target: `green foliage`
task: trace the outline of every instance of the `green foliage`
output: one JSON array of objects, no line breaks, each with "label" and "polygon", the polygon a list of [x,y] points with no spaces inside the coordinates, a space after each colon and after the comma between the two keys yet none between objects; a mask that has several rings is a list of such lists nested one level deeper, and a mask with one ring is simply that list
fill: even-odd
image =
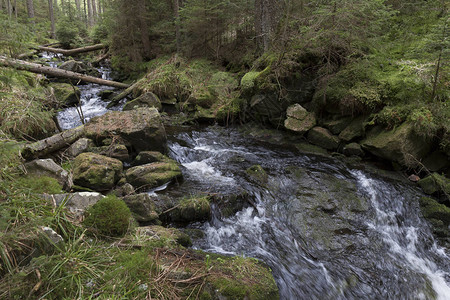
[{"label": "green foliage", "polygon": [[427,137],[432,137],[436,134],[438,127],[436,123],[432,113],[428,108],[424,107],[414,109],[409,115],[409,119],[414,126],[415,132],[420,135]]},{"label": "green foliage", "polygon": [[55,129],[55,125],[53,119],[53,112],[48,110],[46,107],[48,103],[48,91],[40,85],[36,75],[30,75],[30,73],[0,68],[0,78],[9,78],[0,84],[0,137],[11,137],[28,139],[31,138],[42,138],[52,133]]},{"label": "green foliage", "polygon": [[21,186],[22,188],[27,189],[32,193],[41,194],[45,193],[50,194],[57,194],[62,192],[62,187],[56,179],[46,176],[26,175],[28,176],[21,177],[17,180],[17,184]]},{"label": "green foliage", "polygon": [[103,198],[87,210],[87,215],[83,223],[95,233],[105,236],[109,236],[113,237],[118,236],[123,236],[128,230],[132,220],[131,213],[124,201],[113,195],[108,195],[107,197]]},{"label": "green foliage", "polygon": [[76,47],[82,45],[84,38],[87,37],[87,33],[85,29],[83,24],[79,20],[67,17],[65,17],[58,21],[56,25],[56,35],[59,41],[66,47]]},{"label": "green foliage", "polygon": [[33,37],[32,33],[27,26],[18,22],[14,19],[10,19],[4,14],[0,11],[0,55],[8,55],[13,57],[26,51],[33,41]]}]

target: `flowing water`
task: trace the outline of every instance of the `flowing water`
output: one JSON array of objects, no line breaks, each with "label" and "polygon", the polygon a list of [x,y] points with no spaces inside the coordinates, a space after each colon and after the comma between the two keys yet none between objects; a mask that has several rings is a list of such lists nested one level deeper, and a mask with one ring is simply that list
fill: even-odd
[{"label": "flowing water", "polygon": [[[230,195],[248,194],[248,204],[229,217],[223,217],[218,205],[213,205],[213,215],[210,221],[193,226],[204,231],[204,238],[194,241],[194,247],[218,253],[256,257],[268,265],[272,270],[280,291],[281,299],[450,299],[450,263],[448,249],[440,248],[433,239],[429,225],[421,217],[417,199],[423,195],[416,188],[399,181],[386,179],[358,170],[351,170],[341,162],[331,158],[302,154],[284,147],[257,141],[241,134],[235,129],[227,129],[214,126],[197,131],[191,130],[169,136],[170,155],[180,163],[183,171],[184,182],[177,186],[164,186],[165,190],[156,190],[151,193],[166,193],[176,195],[207,193]],[[80,85],[81,95],[81,106],[86,119],[106,113],[106,105],[98,96],[98,92],[105,88],[94,84]],[[76,108],[69,108],[57,114],[62,128],[71,128],[81,124]],[[256,164],[261,165],[267,173],[267,180],[258,180],[247,173],[246,169]],[[108,79],[108,70],[104,68],[103,77]]]},{"label": "flowing water", "polygon": [[[358,170],[351,170],[337,160],[329,158],[310,156],[252,140],[239,134],[236,130],[211,127],[205,130],[179,134],[170,139],[171,156],[182,164],[185,180],[180,187],[192,194],[204,192],[228,194],[239,193],[244,190],[249,193],[252,204],[228,218],[222,218],[217,208],[211,221],[196,226],[205,232],[205,237],[195,242],[194,246],[200,249],[226,254],[251,256],[261,259],[272,269],[278,285],[282,299],[433,299],[450,299],[450,262],[446,251],[435,244],[428,224],[421,218],[417,200],[421,195],[420,191],[404,183],[378,178]],[[254,164],[260,164],[269,175],[266,183],[254,179],[244,171]]]},{"label": "flowing water", "polygon": [[[113,87],[104,86],[92,83],[80,84],[77,86],[80,90],[80,105],[77,107],[70,107],[58,112],[57,117],[60,127],[64,130],[76,127],[82,124],[82,118],[86,123],[93,117],[102,115],[111,110],[120,110],[124,105],[119,105],[109,109],[106,108],[108,102],[103,101],[99,95],[100,92],[104,90],[114,90]],[[50,66],[56,68],[62,63],[64,56],[59,54],[55,54],[44,52],[42,56]],[[101,74],[102,79],[111,80],[111,68],[104,66],[95,69]]]}]

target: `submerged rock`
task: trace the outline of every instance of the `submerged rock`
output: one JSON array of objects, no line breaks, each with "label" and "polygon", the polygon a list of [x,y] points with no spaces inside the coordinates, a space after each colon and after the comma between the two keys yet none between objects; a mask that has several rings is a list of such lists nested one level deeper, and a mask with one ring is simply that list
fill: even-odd
[{"label": "submerged rock", "polygon": [[209,219],[211,215],[211,209],[208,195],[203,197],[193,197],[182,199],[174,209],[169,213],[169,217],[171,221],[175,222],[188,223],[186,222],[204,221]]},{"label": "submerged rock", "polygon": [[73,169],[74,183],[78,185],[99,191],[104,191],[109,190],[114,187],[115,184],[119,179],[123,169],[122,162],[116,159],[111,158],[93,153],[86,152],[88,153],[83,153],[76,157],[73,163]]},{"label": "submerged rock", "polygon": [[46,176],[56,179],[61,186],[66,190],[70,190],[73,184],[72,180],[72,176],[65,170],[51,159],[37,159],[32,161],[25,164],[25,167],[28,173],[33,175]]},{"label": "submerged rock", "polygon": [[135,188],[144,189],[150,189],[155,188],[173,180],[173,179],[180,178],[182,174],[180,169],[176,162],[172,160],[165,162],[159,162],[142,165],[130,168],[126,172],[125,176],[128,183],[132,184]]},{"label": "submerged rock", "polygon": [[316,119],[313,113],[309,112],[300,105],[299,104],[295,104],[287,108],[287,112],[286,110],[287,118],[284,122],[285,128],[303,135],[305,133],[316,125]]},{"label": "submerged rock", "polygon": [[167,148],[166,143],[166,136],[164,127],[160,116],[156,108],[140,108],[135,110],[122,112],[114,111],[109,112],[102,116],[92,118],[85,126],[86,133],[86,137],[91,138],[99,144],[104,140],[112,137],[116,137],[123,141],[126,146],[131,146],[138,152],[148,150],[153,150],[165,152]]},{"label": "submerged rock", "polygon": [[268,176],[265,170],[259,165],[256,165],[249,167],[246,171],[246,173],[253,179],[262,184],[266,184],[268,181]]}]

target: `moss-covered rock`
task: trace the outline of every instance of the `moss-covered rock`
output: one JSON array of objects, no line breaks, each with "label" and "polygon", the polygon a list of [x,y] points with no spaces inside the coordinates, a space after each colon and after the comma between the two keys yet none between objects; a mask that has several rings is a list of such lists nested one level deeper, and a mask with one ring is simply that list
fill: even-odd
[{"label": "moss-covered rock", "polygon": [[432,173],[432,174],[418,181],[419,186],[423,189],[423,191],[427,194],[434,194],[440,192],[445,194],[450,195],[450,180],[444,176],[436,173]]},{"label": "moss-covered rock", "polygon": [[352,121],[351,122],[339,135],[339,139],[349,142],[363,136],[365,132],[365,125],[364,127],[365,118],[364,116],[360,116]]},{"label": "moss-covered rock", "polygon": [[367,138],[361,142],[363,150],[367,151],[378,157],[403,164],[414,164],[414,160],[420,160],[431,150],[431,143],[415,133],[413,124],[406,122],[395,129],[388,131],[386,131],[379,127],[375,127],[367,134]]},{"label": "moss-covered rock", "polygon": [[106,156],[117,159],[121,161],[125,162],[129,160],[129,154],[126,145],[114,143],[107,146],[95,147],[90,147],[89,150],[90,152]]},{"label": "moss-covered rock", "polygon": [[73,175],[75,184],[98,191],[102,191],[109,190],[114,187],[115,184],[119,179],[123,169],[122,162],[116,159],[111,158],[93,153],[86,152],[88,153],[83,153],[76,157],[73,163]]},{"label": "moss-covered rock", "polygon": [[274,300],[279,299],[278,289],[274,279],[269,269],[263,265],[257,260],[252,258],[236,257],[228,257],[208,254],[206,257],[207,264],[212,266],[213,275],[207,278],[208,286],[202,295],[203,299],[225,299]]},{"label": "moss-covered rock", "polygon": [[91,230],[92,232],[108,236],[122,236],[127,232],[132,220],[131,212],[124,201],[112,195],[110,195],[101,199],[86,211],[86,217],[83,224]]},{"label": "moss-covered rock", "polygon": [[343,149],[343,154],[347,156],[360,156],[360,157],[364,156],[364,152],[361,147],[358,143],[351,143],[346,145],[345,145]]},{"label": "moss-covered rock", "polygon": [[268,181],[268,175],[264,169],[259,165],[253,165],[246,170],[246,173],[254,180],[262,184],[266,184]]},{"label": "moss-covered rock", "polygon": [[126,146],[130,146],[137,151],[153,150],[165,152],[167,148],[166,143],[166,136],[164,127],[160,116],[156,108],[140,108],[135,110],[122,112],[114,111],[109,112],[105,115],[93,118],[85,125],[86,137],[90,138],[99,144],[104,140],[113,137],[117,137],[124,142]]},{"label": "moss-covered rock", "polygon": [[153,107],[159,110],[162,108],[161,103],[159,99],[154,93],[150,92],[147,92],[132,100],[127,102],[123,108],[123,111],[131,110],[142,107]]},{"label": "moss-covered rock", "polygon": [[287,112],[286,110],[287,118],[284,122],[284,125],[286,129],[296,132],[300,134],[304,134],[305,133],[316,125],[316,119],[313,113],[309,112],[300,105],[299,104],[295,104],[287,108]]},{"label": "moss-covered rock", "polygon": [[132,164],[134,166],[147,164],[157,162],[171,161],[170,160],[167,156],[162,154],[162,153],[155,151],[141,151],[136,157],[133,161]]},{"label": "moss-covered rock", "polygon": [[60,107],[65,107],[77,105],[79,102],[81,93],[78,87],[74,87],[73,85],[65,83],[51,83],[50,86],[53,90],[55,97],[58,102]]},{"label": "moss-covered rock", "polygon": [[192,197],[181,199],[177,206],[170,212],[169,217],[173,222],[178,222],[185,223],[199,221],[204,221],[210,218],[211,214],[211,209],[209,199],[210,198],[206,196],[200,197]]},{"label": "moss-covered rock", "polygon": [[172,160],[164,162],[157,162],[133,167],[127,170],[125,175],[127,182],[131,184],[135,187],[139,189],[150,189],[154,188],[171,181],[171,180],[182,177],[181,171],[177,163]]},{"label": "moss-covered rock", "polygon": [[45,176],[53,178],[66,190],[70,190],[73,184],[72,180],[72,176],[65,170],[51,159],[37,159],[32,161],[25,164],[25,167],[28,173],[28,174],[38,176]]},{"label": "moss-covered rock", "polygon": [[152,222],[157,220],[158,216],[155,205],[151,197],[146,193],[139,194],[126,196],[122,198],[127,205],[130,209],[135,219],[139,222]]},{"label": "moss-covered rock", "polygon": [[319,146],[328,150],[336,150],[338,146],[340,141],[339,138],[333,135],[326,129],[322,127],[313,127],[308,133],[307,137],[308,141],[315,145]]},{"label": "moss-covered rock", "polygon": [[352,122],[352,118],[350,117],[338,117],[340,118],[329,120],[325,120],[322,125],[329,130],[332,134],[337,135],[338,135]]}]

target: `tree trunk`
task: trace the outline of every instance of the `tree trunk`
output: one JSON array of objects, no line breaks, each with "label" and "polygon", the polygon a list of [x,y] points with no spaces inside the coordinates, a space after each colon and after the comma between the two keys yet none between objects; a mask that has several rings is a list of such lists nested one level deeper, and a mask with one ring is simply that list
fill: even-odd
[{"label": "tree trunk", "polygon": [[68,146],[76,141],[83,136],[84,136],[85,132],[84,125],[71,129],[65,131],[57,134],[45,139],[35,142],[24,147],[21,152],[22,156],[27,160],[31,160],[36,158],[45,156],[61,149]]},{"label": "tree trunk", "polygon": [[107,80],[95,77],[73,72],[50,67],[45,66],[20,60],[8,58],[4,56],[0,56],[0,66],[11,67],[20,70],[24,70],[29,71],[35,73],[43,74],[56,77],[66,78],[78,80],[109,86],[120,88],[127,88],[130,86],[128,84]]},{"label": "tree trunk", "polygon": [[146,17],[147,15],[147,10],[145,4],[145,0],[140,0],[137,8],[139,12],[137,17],[139,21],[140,26],[141,40],[142,41],[144,58],[148,58],[150,57],[151,47],[149,36],[149,34]]},{"label": "tree trunk", "polygon": [[92,2],[91,7],[92,5],[92,12],[94,23],[95,24],[97,20],[97,8],[95,0],[91,0]]},{"label": "tree trunk", "polygon": [[270,47],[270,43],[272,36],[276,23],[278,12],[278,8],[275,0],[255,0],[255,29],[257,46],[258,50],[264,52],[268,51]]},{"label": "tree trunk", "polygon": [[17,0],[14,0],[14,7],[15,17],[17,21],[18,13]]},{"label": "tree trunk", "polygon": [[179,13],[180,5],[179,0],[174,0],[174,11],[175,21],[176,39],[176,48],[177,54],[179,54],[181,50],[181,42],[180,23]]},{"label": "tree trunk", "polygon": [[34,24],[34,9],[33,0],[27,0],[26,4],[27,6],[28,18],[32,21],[30,22]]},{"label": "tree trunk", "polygon": [[49,12],[49,16],[51,24],[51,38],[54,39],[56,38],[55,31],[55,21],[54,17],[53,2],[52,0],[48,0]]},{"label": "tree trunk", "polygon": [[60,53],[66,56],[72,56],[81,53],[93,51],[103,49],[107,46],[103,44],[97,44],[95,45],[89,46],[67,50],[67,49],[54,48],[42,46],[38,46],[37,48],[42,51],[44,51],[56,53]]},{"label": "tree trunk", "polygon": [[91,2],[90,0],[86,0],[87,4],[88,19],[88,23],[87,21],[89,27],[92,27],[94,23],[93,20],[93,14]]}]

